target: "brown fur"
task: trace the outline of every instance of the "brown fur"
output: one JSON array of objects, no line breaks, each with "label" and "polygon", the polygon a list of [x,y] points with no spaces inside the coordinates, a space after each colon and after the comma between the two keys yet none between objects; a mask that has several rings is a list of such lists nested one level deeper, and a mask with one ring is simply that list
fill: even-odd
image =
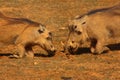
[{"label": "brown fur", "polygon": [[[51,37],[52,38],[51,32],[47,30],[45,26],[39,23],[35,22],[32,21],[24,18],[12,18],[5,16],[1,13],[0,14],[0,46],[6,46],[4,45],[14,44],[18,47],[18,51],[19,55],[18,57],[20,57],[20,58],[26,55],[26,56],[33,57],[34,54],[33,53],[32,46],[36,45],[36,44],[41,46],[44,49],[49,52],[50,52],[50,54],[54,53],[54,49],[55,51],[52,41]],[[51,39],[48,39],[49,38]]]},{"label": "brown fur", "polygon": [[[68,31],[72,31],[71,35],[75,34],[77,35],[77,37],[74,35],[74,37],[70,38],[69,37],[69,41],[73,41],[74,38],[74,42],[77,42],[70,45],[72,48],[72,45],[77,46],[76,43],[85,43],[85,41],[89,39],[89,40],[91,44],[91,52],[94,53],[101,53],[109,49],[106,46],[106,45],[111,44],[120,43],[120,4],[118,5],[110,8],[102,9],[93,11],[84,15],[80,17],[80,16],[71,21],[70,26],[68,26],[73,28],[73,29]],[[79,33],[81,34],[78,34]]]}]

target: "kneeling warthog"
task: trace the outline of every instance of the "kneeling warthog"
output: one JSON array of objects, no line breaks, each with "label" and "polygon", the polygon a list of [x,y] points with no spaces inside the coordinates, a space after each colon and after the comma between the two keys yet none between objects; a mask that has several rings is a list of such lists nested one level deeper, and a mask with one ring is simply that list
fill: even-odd
[{"label": "kneeling warthog", "polygon": [[74,19],[70,21],[69,26],[69,33],[67,42],[66,46],[66,50],[68,50],[68,51],[73,53],[74,52],[79,48],[77,47],[79,47],[87,41],[91,42],[90,43],[90,49],[92,53],[98,54],[102,53],[107,50],[108,50],[110,49],[106,46],[112,44],[116,44],[120,43],[120,4],[118,5],[113,7],[101,9],[92,11],[88,13],[81,16],[78,16]]},{"label": "kneeling warthog", "polygon": [[32,46],[37,45],[39,46],[48,52],[49,55],[54,55],[55,51],[54,44],[53,46],[52,39],[52,34],[51,32],[47,30],[45,26],[39,23],[35,22],[32,21],[24,18],[12,18],[5,16],[1,13],[0,14],[0,47],[9,45],[10,44],[15,44],[17,47],[18,54],[16,55],[15,56],[15,57],[20,58],[24,57],[25,56],[31,57],[33,58],[34,56],[32,48]]}]

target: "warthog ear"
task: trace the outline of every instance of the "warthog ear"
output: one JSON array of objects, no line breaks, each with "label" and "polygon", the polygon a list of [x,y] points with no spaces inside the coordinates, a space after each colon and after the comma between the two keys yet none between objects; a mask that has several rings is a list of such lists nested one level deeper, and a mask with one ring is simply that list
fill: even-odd
[{"label": "warthog ear", "polygon": [[82,25],[83,24],[87,24],[86,23],[88,19],[88,15],[83,16],[80,20]]},{"label": "warthog ear", "polygon": [[42,32],[39,28],[38,32],[41,33],[45,32],[43,30]]},{"label": "warthog ear", "polygon": [[74,17],[76,18],[74,19],[77,19],[82,18],[80,17],[82,16],[78,15]]},{"label": "warthog ear", "polygon": [[38,31],[39,33],[43,33],[45,30],[45,26],[41,25],[40,24]]}]

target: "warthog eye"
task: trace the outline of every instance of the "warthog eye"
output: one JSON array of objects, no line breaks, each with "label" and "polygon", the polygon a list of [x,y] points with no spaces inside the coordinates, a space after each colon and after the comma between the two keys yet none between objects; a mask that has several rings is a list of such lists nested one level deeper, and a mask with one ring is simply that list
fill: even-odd
[{"label": "warthog eye", "polygon": [[38,30],[38,31],[40,34],[44,32],[43,30]]},{"label": "warthog eye", "polygon": [[76,26],[75,24],[74,29],[78,27]]},{"label": "warthog eye", "polygon": [[72,43],[75,43],[75,41],[72,41]]},{"label": "warthog eye", "polygon": [[52,36],[52,34],[53,33],[49,32],[49,35]]},{"label": "warthog eye", "polygon": [[45,38],[48,40],[52,40],[52,38],[50,37]]},{"label": "warthog eye", "polygon": [[76,32],[79,36],[81,33],[80,31],[76,31]]}]

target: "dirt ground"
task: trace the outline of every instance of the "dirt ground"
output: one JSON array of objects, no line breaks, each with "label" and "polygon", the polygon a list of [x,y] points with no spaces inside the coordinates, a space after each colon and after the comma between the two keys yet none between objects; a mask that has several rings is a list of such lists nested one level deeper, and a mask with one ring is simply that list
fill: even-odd
[{"label": "dirt ground", "polygon": [[54,43],[57,49],[56,55],[51,57],[47,57],[43,56],[43,54],[47,55],[46,54],[45,52],[37,47],[38,46],[34,47],[35,54],[35,58],[33,59],[24,58],[22,59],[10,59],[9,56],[11,52],[12,54],[15,50],[14,46],[12,45],[5,47],[0,48],[0,80],[120,80],[120,46],[118,45],[112,47],[112,51],[109,52],[105,54],[97,55],[90,54],[89,48],[82,48],[80,49],[78,54],[70,56],[70,59],[67,58],[64,53],[60,52],[62,48],[62,46],[60,43],[61,41],[65,41],[67,34],[67,30],[66,28],[69,20],[73,18],[77,15],[81,15],[95,9],[97,9],[112,6],[119,3],[120,1],[118,0],[0,0],[0,11],[4,13],[6,15],[12,17],[18,17],[27,18],[37,22],[39,22],[46,25],[48,29],[52,31],[54,35]]}]

